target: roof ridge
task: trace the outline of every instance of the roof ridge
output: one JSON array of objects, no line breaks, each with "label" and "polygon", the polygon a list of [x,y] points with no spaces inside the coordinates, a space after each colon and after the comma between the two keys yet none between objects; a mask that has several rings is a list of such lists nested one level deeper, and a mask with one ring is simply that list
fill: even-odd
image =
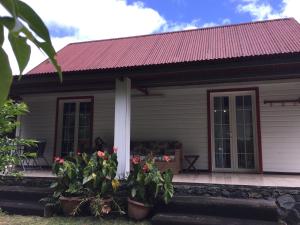
[{"label": "roof ridge", "polygon": [[201,30],[218,29],[226,27],[230,27],[241,26],[252,24],[266,23],[284,20],[292,20],[297,21],[292,17],[287,17],[285,18],[280,18],[268,20],[255,21],[239,23],[233,24],[221,25],[209,27],[204,27],[186,30],[171,31],[165,32],[148,34],[140,35],[136,35],[123,37],[111,38],[104,39],[92,40],[86,41],[72,42],[66,45],[66,46],[71,45],[82,44],[86,43],[99,42],[109,41],[127,39],[136,38],[152,36],[156,36],[169,34],[176,33],[181,33],[197,31]]}]

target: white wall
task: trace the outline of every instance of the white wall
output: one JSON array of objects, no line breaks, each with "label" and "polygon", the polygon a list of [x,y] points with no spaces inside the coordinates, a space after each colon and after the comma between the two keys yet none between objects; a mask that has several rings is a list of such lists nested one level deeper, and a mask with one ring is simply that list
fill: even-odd
[{"label": "white wall", "polygon": [[[290,104],[283,106],[277,104],[272,106],[263,104],[263,100],[295,99],[300,97],[300,80],[281,83],[277,82],[268,82],[237,84],[184,87],[169,87],[150,89],[150,93],[163,94],[163,96],[149,97],[132,97],[132,117],[131,140],[177,140],[183,143],[183,149],[185,154],[199,154],[200,156],[196,166],[200,169],[208,169],[207,152],[207,136],[206,93],[207,89],[235,88],[248,87],[259,87],[260,93],[261,122],[263,157],[263,163],[264,171],[283,172],[300,172],[300,104],[295,106]],[[54,134],[56,97],[85,95],[83,96],[95,95],[94,116],[94,138],[100,136],[105,140],[111,144],[113,143],[114,111],[114,92],[88,92],[83,94],[78,93],[58,94],[31,96],[24,96],[24,100],[28,103],[31,112],[29,115],[22,118],[22,125],[21,132],[23,136],[35,138],[47,138],[47,150],[49,159],[52,159],[52,152],[54,145]],[[133,91],[133,95],[140,94],[136,91]]]},{"label": "white wall", "polygon": [[75,93],[41,94],[43,95],[31,95],[23,96],[23,100],[27,103],[30,111],[26,116],[22,116],[21,121],[21,136],[29,138],[40,139],[46,139],[47,143],[46,146],[46,150],[45,154],[50,163],[53,159],[54,141],[55,120],[56,114],[56,101],[57,97],[80,96],[94,96],[94,113],[93,136],[93,141],[96,137],[100,136],[109,143],[113,142],[114,111],[114,94],[111,90],[110,92],[97,92]]},{"label": "white wall", "polygon": [[280,104],[273,104],[271,107],[270,104],[263,104],[264,99],[265,100],[296,99],[300,97],[300,82],[293,82],[295,83],[266,85],[260,87],[261,113],[262,148],[263,150],[263,163],[264,171],[285,172],[300,172],[300,104],[295,105],[288,103],[283,106]]},{"label": "white wall", "polygon": [[161,88],[152,92],[165,95],[161,97],[151,97],[132,98],[132,140],[173,140],[180,141],[183,145],[184,154],[194,154],[201,155],[196,165],[198,169],[207,169],[208,162],[207,149],[207,130],[206,101],[206,93],[204,89],[197,88],[195,89],[171,89]]}]

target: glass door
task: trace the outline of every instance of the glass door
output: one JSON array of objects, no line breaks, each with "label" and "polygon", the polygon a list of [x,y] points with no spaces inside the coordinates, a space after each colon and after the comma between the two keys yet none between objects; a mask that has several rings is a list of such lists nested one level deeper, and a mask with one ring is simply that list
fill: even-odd
[{"label": "glass door", "polygon": [[213,98],[214,100],[214,127],[213,125],[214,131],[214,142],[215,162],[215,166],[216,168],[225,169],[229,169],[232,167],[231,158],[231,135],[230,126],[229,103],[229,97],[227,96],[217,96]]},{"label": "glass door", "polygon": [[69,100],[61,100],[59,103],[59,118],[57,144],[58,148],[58,152],[62,157],[71,155],[77,152],[89,152],[91,151],[92,121],[92,103],[90,99],[71,99]]},{"label": "glass door", "polygon": [[253,110],[252,95],[245,95],[243,96],[236,96],[235,99],[236,117],[237,149],[237,162],[238,160],[237,167],[240,169],[255,169],[255,145],[253,129]]},{"label": "glass door", "polygon": [[248,92],[237,93],[232,92],[230,93],[213,93],[211,97],[212,129],[211,133],[212,139],[212,152],[213,170],[218,171],[230,172],[233,171],[252,171],[256,170],[256,154],[255,123],[255,105],[253,100],[255,96],[254,93]]}]

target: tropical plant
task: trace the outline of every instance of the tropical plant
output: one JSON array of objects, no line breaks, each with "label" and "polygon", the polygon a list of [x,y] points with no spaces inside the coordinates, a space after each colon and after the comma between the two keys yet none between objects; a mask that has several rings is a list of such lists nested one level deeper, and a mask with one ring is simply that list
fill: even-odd
[{"label": "tropical plant", "polygon": [[76,155],[76,156],[65,159],[59,157],[55,157],[53,167],[53,172],[57,177],[56,181],[52,183],[51,188],[55,188],[54,197],[58,198],[61,196],[67,197],[84,196],[85,192],[83,185],[83,171],[86,165],[85,161],[80,155]]},{"label": "tropical plant", "polygon": [[119,181],[115,178],[116,176],[118,162],[117,160],[116,149],[111,153],[104,151],[98,151],[93,153],[90,157],[85,154],[83,156],[86,166],[83,171],[84,175],[83,185],[87,188],[88,192],[92,195],[97,195],[103,198],[108,198],[112,196],[119,187]]},{"label": "tropical plant", "polygon": [[35,144],[35,140],[21,138],[19,137],[15,137],[14,133],[17,128],[20,124],[16,117],[26,114],[28,112],[28,108],[26,104],[21,102],[21,103],[14,102],[13,100],[7,100],[0,108],[0,172],[4,173],[6,172],[10,172],[14,165],[18,165],[24,158],[21,150],[21,146],[30,146]]},{"label": "tropical plant", "polygon": [[119,186],[119,182],[116,178],[117,165],[118,165],[116,152],[116,148],[114,148],[112,153],[105,151],[97,151],[90,155],[83,153],[79,153],[75,156],[64,159],[59,157],[55,157],[53,167],[53,171],[57,178],[55,182],[50,186],[55,189],[54,196],[55,198],[66,197],[81,197],[82,199],[81,203],[75,208],[73,214],[79,213],[81,205],[89,203],[92,214],[96,216],[101,216],[110,213],[112,210],[112,203],[118,212],[122,212],[118,204],[114,201],[113,197]]},{"label": "tropical plant", "polygon": [[[132,158],[133,170],[130,174],[127,180],[127,184],[129,192],[129,197],[133,200],[143,203],[146,205],[153,205],[158,198],[162,197],[165,203],[168,203],[173,196],[174,190],[172,183],[173,174],[171,170],[167,170],[161,173],[154,162],[154,159],[150,154],[143,163],[141,161],[139,156],[135,156]],[[164,156],[163,159],[168,162],[170,160],[169,156]]]},{"label": "tropical plant", "polygon": [[59,74],[60,79],[62,79],[61,69],[56,60],[56,53],[52,45],[48,29],[35,11],[27,4],[19,0],[0,0],[0,5],[6,9],[8,16],[4,15],[0,16],[0,92],[0,107],[2,106],[7,98],[11,84],[13,79],[12,72],[8,56],[3,48],[3,44],[5,39],[4,32],[5,28],[8,32],[8,39],[9,41],[17,61],[21,75],[29,62],[31,52],[31,48],[27,41],[31,42],[49,57],[49,59]]}]

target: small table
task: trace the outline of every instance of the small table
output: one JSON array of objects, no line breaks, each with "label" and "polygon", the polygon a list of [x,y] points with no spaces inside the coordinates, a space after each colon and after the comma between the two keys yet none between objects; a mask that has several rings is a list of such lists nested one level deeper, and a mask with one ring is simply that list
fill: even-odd
[{"label": "small table", "polygon": [[184,155],[184,159],[185,159],[187,163],[188,161],[188,166],[186,170],[187,171],[196,171],[196,167],[194,165],[198,159],[199,157],[199,155]]}]

